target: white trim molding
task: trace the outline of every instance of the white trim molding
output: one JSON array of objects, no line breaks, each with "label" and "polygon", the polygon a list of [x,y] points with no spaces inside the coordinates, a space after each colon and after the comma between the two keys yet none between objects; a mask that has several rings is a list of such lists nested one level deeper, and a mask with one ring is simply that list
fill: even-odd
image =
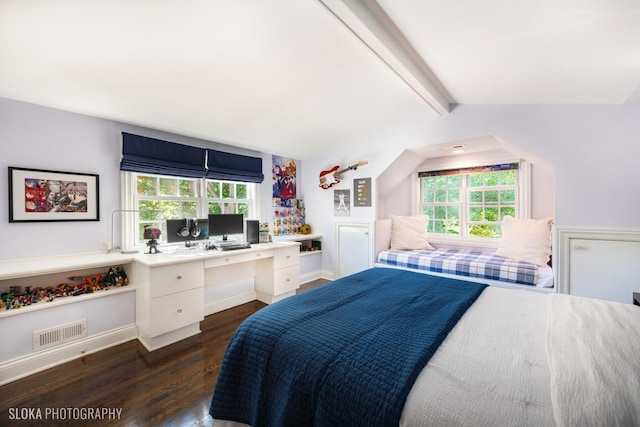
[{"label": "white trim molding", "polygon": [[556,251],[554,251],[558,258],[553,260],[554,268],[556,271],[555,283],[559,293],[570,294],[570,282],[571,250],[581,248],[575,247],[571,240],[593,240],[613,242],[640,242],[640,229],[603,229],[581,228],[566,228],[556,227]]}]

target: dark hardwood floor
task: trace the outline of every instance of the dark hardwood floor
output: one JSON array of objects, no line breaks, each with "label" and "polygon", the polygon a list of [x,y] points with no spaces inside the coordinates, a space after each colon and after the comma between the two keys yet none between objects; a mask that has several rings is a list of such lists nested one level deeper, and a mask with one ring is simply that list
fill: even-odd
[{"label": "dark hardwood floor", "polygon": [[[0,425],[23,426],[59,425],[68,426],[210,426],[212,421],[207,411],[225,350],[234,331],[245,318],[266,305],[255,301],[206,317],[200,326],[203,333],[150,353],[136,340],[131,341],[81,358],[13,382],[0,387]],[[106,408],[114,411],[102,420],[69,419],[87,414],[92,408]],[[326,280],[318,280],[302,286],[298,292],[326,283]]]}]

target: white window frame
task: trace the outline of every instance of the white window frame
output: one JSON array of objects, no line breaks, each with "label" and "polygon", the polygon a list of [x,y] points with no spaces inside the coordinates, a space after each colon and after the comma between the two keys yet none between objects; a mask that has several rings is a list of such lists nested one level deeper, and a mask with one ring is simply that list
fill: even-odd
[{"label": "white window frame", "polygon": [[[115,245],[114,249],[120,249],[124,252],[130,252],[137,251],[145,247],[144,242],[137,241],[137,231],[139,227],[138,203],[142,200],[156,200],[156,197],[142,196],[137,195],[137,175],[174,179],[193,179],[191,178],[129,172],[121,172],[121,209],[113,212],[112,217],[112,233],[118,234],[116,225],[120,224],[120,244],[114,241],[116,236],[112,236],[112,245]],[[196,197],[191,198],[171,197],[162,197],[162,200],[175,201],[195,200],[197,204],[197,218],[204,218],[208,217],[208,210],[209,202],[244,203],[248,204],[248,213],[246,218],[257,218],[259,212],[259,184],[253,183],[242,183],[204,178],[200,179],[196,178],[199,182]],[[247,184],[247,199],[238,199],[210,198],[206,197],[206,181],[214,181],[233,184]]]},{"label": "white window frame", "polygon": [[[522,218],[530,218],[530,188],[531,184],[530,165],[529,161],[518,159],[516,160],[511,159],[507,160],[499,160],[488,162],[460,164],[450,167],[448,165],[447,169],[459,169],[471,167],[479,167],[505,163],[519,163],[518,171],[517,192],[517,217]],[[500,239],[495,238],[429,233],[428,237],[430,242],[438,244],[447,245],[469,247],[478,247],[497,248],[499,244]],[[418,168],[412,174],[412,215],[421,215],[421,187],[420,180],[418,173],[425,170],[424,168]],[[460,228],[466,230],[467,224],[467,216],[469,199],[467,193],[461,195],[460,221],[461,223]],[[432,167],[428,170],[439,170]]]}]

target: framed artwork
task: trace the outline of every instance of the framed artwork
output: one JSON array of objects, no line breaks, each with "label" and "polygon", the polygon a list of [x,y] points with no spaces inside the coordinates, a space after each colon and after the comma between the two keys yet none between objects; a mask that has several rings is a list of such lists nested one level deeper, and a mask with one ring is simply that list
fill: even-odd
[{"label": "framed artwork", "polygon": [[334,216],[350,216],[350,190],[344,189],[339,190],[335,189],[334,192]]},{"label": "framed artwork", "polygon": [[359,178],[354,180],[354,207],[372,207],[371,196],[371,178]]},{"label": "framed artwork", "polygon": [[9,222],[37,222],[60,221],[99,221],[99,175],[92,174],[8,167],[9,197]]}]

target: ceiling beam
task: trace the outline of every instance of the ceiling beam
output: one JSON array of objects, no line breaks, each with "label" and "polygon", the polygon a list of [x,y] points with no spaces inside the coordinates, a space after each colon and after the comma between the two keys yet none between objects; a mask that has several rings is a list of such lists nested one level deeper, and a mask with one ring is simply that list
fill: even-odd
[{"label": "ceiling beam", "polygon": [[445,115],[450,112],[452,99],[442,84],[391,19],[375,0],[318,0],[367,46],[429,105],[436,112],[441,115]]}]

